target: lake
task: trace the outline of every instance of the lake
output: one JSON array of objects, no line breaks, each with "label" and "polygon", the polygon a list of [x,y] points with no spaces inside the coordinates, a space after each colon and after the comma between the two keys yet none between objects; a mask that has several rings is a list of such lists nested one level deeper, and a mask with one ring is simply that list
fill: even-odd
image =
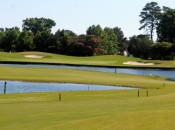
[{"label": "lake", "polygon": [[[63,91],[77,91],[96,90],[126,90],[135,89],[137,88],[122,87],[118,86],[114,86],[94,85],[77,84],[63,83],[43,83],[29,82],[11,81],[7,81],[7,93],[15,93],[34,92],[44,92]],[[175,70],[173,69],[169,70],[157,69],[146,69],[124,68],[116,68],[96,67],[78,66],[58,65],[52,65],[34,64],[0,64],[0,66],[13,66],[26,67],[45,68],[65,68],[83,70],[87,70],[103,72],[116,73],[136,74],[139,75],[150,75],[163,76],[169,78],[167,79],[175,80]],[[0,93],[3,93],[4,89],[4,81],[0,81]]]},{"label": "lake", "polygon": [[51,65],[35,64],[0,64],[0,66],[12,66],[29,67],[46,68],[67,68],[71,69],[86,70],[97,71],[102,72],[119,73],[131,74],[144,75],[148,75],[161,76],[166,77],[171,80],[175,80],[175,69],[152,69],[138,68],[140,69],[136,68],[115,68],[99,67],[94,67],[80,66],[76,66],[60,65]]},{"label": "lake", "polygon": [[[79,84],[61,83],[46,83],[34,82],[30,82],[12,81],[6,81],[7,82],[6,87],[6,93],[17,93],[34,92],[46,92],[63,91],[84,91],[101,90],[128,90],[137,89],[135,88],[126,87],[114,86],[96,85],[94,85]],[[0,93],[3,93],[4,91],[4,83],[5,81],[0,81]]]}]

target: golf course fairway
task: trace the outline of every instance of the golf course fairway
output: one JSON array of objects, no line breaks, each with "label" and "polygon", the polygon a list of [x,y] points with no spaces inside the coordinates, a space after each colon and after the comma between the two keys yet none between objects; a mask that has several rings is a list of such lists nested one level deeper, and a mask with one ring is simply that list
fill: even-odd
[{"label": "golf course fairway", "polygon": [[[145,76],[126,74],[120,74],[70,69],[52,68],[40,68],[9,66],[0,66],[0,80],[6,81],[11,80],[18,81],[41,82],[77,83],[84,84],[92,84],[135,87],[135,90],[119,90],[97,91],[55,92],[31,93],[0,94],[0,130],[174,130],[175,128],[175,82],[167,80],[165,77],[153,76],[151,75]],[[118,56],[107,56],[85,57],[73,57],[37,52],[27,52],[23,53],[0,53],[0,62],[35,62],[48,63],[93,65],[112,66],[122,66],[129,67],[129,65],[123,65],[123,62],[132,61],[140,61],[147,62],[140,59]],[[152,67],[170,68],[174,68],[175,64],[175,61],[150,61],[153,63],[159,63]],[[38,56],[33,59],[34,55]]]},{"label": "golf course fairway", "polygon": [[[161,130],[159,129],[167,130],[171,130],[175,129],[174,119],[175,111],[175,92],[172,91],[175,89],[150,89],[149,92],[149,96],[146,95],[146,90],[140,90],[140,97],[137,96],[137,90],[133,90],[105,91],[96,91],[66,92],[41,93],[19,94],[12,94],[0,95],[0,130],[17,130],[21,129],[34,130],[96,130],[139,130]],[[59,100],[59,94],[61,93],[62,97],[60,102]]]}]

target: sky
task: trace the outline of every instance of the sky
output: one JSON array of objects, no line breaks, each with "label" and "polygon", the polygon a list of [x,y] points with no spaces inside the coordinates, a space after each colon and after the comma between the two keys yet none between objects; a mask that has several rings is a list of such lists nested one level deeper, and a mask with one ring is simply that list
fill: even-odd
[{"label": "sky", "polygon": [[[17,26],[17,27],[22,28],[22,21],[28,18],[32,18],[36,17],[39,18],[43,17],[52,19],[56,22],[56,26],[52,29],[53,33],[60,29],[67,29],[72,31],[77,34],[86,34],[86,31],[90,26],[99,24],[102,28],[107,27],[120,27],[124,34],[128,38],[134,35],[144,34],[144,30],[139,31],[140,23],[139,24],[140,19],[139,15],[142,10],[147,3],[152,2],[151,0],[0,0],[0,28],[9,28]],[[159,6],[166,6],[175,9],[175,0],[154,0],[154,2],[157,2]]]}]

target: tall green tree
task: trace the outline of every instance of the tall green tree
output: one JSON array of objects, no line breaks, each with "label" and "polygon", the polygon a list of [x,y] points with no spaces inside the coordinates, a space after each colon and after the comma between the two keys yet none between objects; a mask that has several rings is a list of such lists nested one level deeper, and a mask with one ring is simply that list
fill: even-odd
[{"label": "tall green tree", "polygon": [[161,42],[168,42],[175,43],[175,9],[171,9],[167,7],[164,7],[164,12],[161,14],[160,21],[157,28],[158,41]]},{"label": "tall green tree", "polygon": [[95,26],[97,25],[93,25],[89,27],[86,32],[88,36],[89,35],[94,35],[100,37],[102,36],[103,30],[101,26],[99,25]]},{"label": "tall green tree", "polygon": [[18,44],[16,46],[16,50],[19,51],[31,51],[35,49],[35,45],[33,43],[33,34],[30,32],[26,30],[23,30],[20,35],[18,39]]},{"label": "tall green tree", "polygon": [[55,26],[56,24],[52,19],[40,18],[26,18],[28,19],[23,20],[23,26],[22,24],[23,29],[25,29],[32,32],[34,34],[36,34],[39,30],[39,32],[48,31],[46,32],[51,32],[51,28]]},{"label": "tall green tree", "polygon": [[100,38],[102,43],[100,45],[100,50],[105,54],[114,54],[118,53],[119,48],[117,36],[115,34],[113,29],[111,28],[105,27],[103,30],[100,25],[94,26],[96,25],[93,25],[91,26],[87,29],[87,35],[94,35]]},{"label": "tall green tree", "polygon": [[118,40],[119,45],[119,49],[121,49],[118,51],[122,52],[126,50],[127,50],[128,46],[127,42],[128,43],[126,36],[125,38],[124,35],[124,34],[122,30],[120,29],[122,28],[116,27],[114,28],[113,29],[115,34]]},{"label": "tall green tree", "polygon": [[119,45],[118,40],[115,34],[113,29],[111,28],[105,27],[101,37],[102,41],[102,43],[101,48],[106,51],[106,54],[111,54],[109,55],[113,54],[117,54],[119,49],[118,43]]},{"label": "tall green tree", "polygon": [[164,42],[159,43],[161,42],[157,43],[156,43],[151,46],[151,52],[152,56],[151,54],[152,59],[165,60],[174,60],[174,53],[172,49],[173,49],[173,45],[172,43]]},{"label": "tall green tree", "polygon": [[35,49],[38,51],[50,52],[48,51],[49,49],[49,47],[54,45],[54,41],[53,34],[49,31],[39,31],[35,34],[34,38],[34,42],[33,40],[35,47]]},{"label": "tall green tree", "polygon": [[67,49],[69,45],[69,40],[78,36],[73,32],[70,30],[57,30],[57,31],[54,36],[55,42],[54,46],[56,53],[63,54],[67,54]]},{"label": "tall green tree", "polygon": [[12,51],[16,51],[16,47],[18,43],[18,39],[20,35],[20,31],[18,27],[14,27],[12,28],[7,28],[5,29],[3,41],[2,46],[3,50],[7,52]]},{"label": "tall green tree", "polygon": [[134,57],[145,58],[145,59],[149,57],[150,51],[150,49],[153,43],[149,38],[147,35],[140,35],[136,36],[130,37],[128,50],[130,54],[134,56]]},{"label": "tall green tree", "polygon": [[0,28],[0,51],[4,51],[2,47],[4,35],[6,35],[4,33],[4,29],[2,28]]},{"label": "tall green tree", "polygon": [[142,11],[139,16],[141,17],[140,23],[141,25],[142,26],[138,29],[140,30],[144,29],[149,34],[152,41],[153,41],[153,35],[154,31],[156,28],[159,18],[160,12],[161,14],[161,9],[158,5],[158,3],[154,2],[149,2],[151,3],[147,3],[145,7],[142,10]]}]

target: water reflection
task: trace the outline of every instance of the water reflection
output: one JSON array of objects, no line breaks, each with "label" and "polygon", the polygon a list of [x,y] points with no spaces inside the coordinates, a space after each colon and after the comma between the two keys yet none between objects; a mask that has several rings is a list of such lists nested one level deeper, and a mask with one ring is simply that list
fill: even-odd
[{"label": "water reflection", "polygon": [[[78,91],[83,90],[81,91],[88,90],[127,90],[134,89],[136,88],[122,87],[113,86],[95,85],[91,85],[79,84],[61,83],[42,83],[36,82],[38,83],[33,82],[29,82],[13,81],[7,81],[6,92],[7,93],[16,93],[33,92],[45,92],[62,91]],[[3,93],[4,91],[4,85],[5,81],[0,81],[0,93]]]}]

